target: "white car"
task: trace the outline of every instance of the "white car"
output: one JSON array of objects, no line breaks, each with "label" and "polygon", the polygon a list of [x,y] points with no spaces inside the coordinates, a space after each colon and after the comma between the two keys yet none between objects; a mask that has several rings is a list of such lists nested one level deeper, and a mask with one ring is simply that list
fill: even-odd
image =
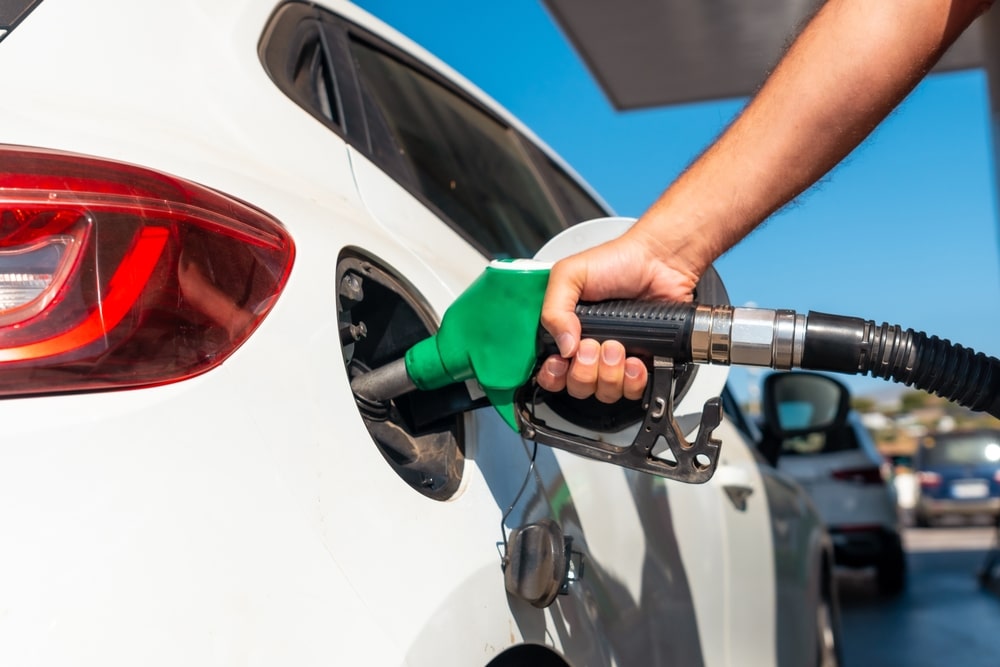
[{"label": "white car", "polygon": [[723,450],[714,478],[698,486],[671,481],[526,442],[462,384],[378,404],[356,403],[349,379],[393,360],[434,330],[450,303],[497,257],[531,257],[554,236],[574,248],[572,223],[612,213],[538,138],[480,91],[406,38],[351,4],[230,0],[199,1],[13,0],[0,5],[0,407],[4,433],[0,456],[0,665],[123,665],[622,665],[836,665],[838,645],[831,543],[800,488],[756,458],[751,429],[724,389],[724,367],[686,374],[677,416],[690,432],[706,399],[722,393],[728,418],[715,430]]},{"label": "white car", "polygon": [[[763,400],[764,411],[762,451],[779,469],[798,481],[810,496],[827,526],[834,544],[836,565],[852,568],[874,568],[877,589],[885,595],[897,595],[905,589],[907,571],[905,553],[901,537],[901,520],[895,487],[890,479],[889,464],[878,451],[870,434],[856,413],[849,408],[849,392],[845,385],[831,377],[816,372],[773,373],[764,379]],[[826,409],[814,410],[817,404],[823,404]]]}]

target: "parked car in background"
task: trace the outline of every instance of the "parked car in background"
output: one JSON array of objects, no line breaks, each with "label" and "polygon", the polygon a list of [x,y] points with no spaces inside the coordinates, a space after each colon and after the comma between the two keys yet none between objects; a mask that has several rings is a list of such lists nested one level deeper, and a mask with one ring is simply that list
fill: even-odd
[{"label": "parked car in background", "polygon": [[883,594],[896,595],[904,589],[906,581],[906,560],[901,538],[901,522],[889,465],[877,450],[873,440],[857,414],[850,407],[850,395],[847,387],[834,378],[816,372],[770,373],[763,382],[763,452],[779,469],[793,478],[806,490],[827,526],[834,543],[836,564],[852,568],[874,568],[878,588]]},{"label": "parked car in background", "polygon": [[914,468],[920,486],[915,511],[915,520],[918,526],[927,527],[951,518],[965,520],[979,515],[1000,522],[1000,429],[980,429],[964,431],[953,431],[928,435],[920,440],[914,460]]},{"label": "parked car in background", "polygon": [[[494,258],[527,257],[581,231],[580,221],[610,216],[611,209],[531,131],[475,86],[393,29],[347,2],[8,0],[0,4],[0,291],[0,665],[100,667],[230,665],[514,666],[679,665],[690,667],[837,665],[838,619],[829,535],[799,486],[759,462],[747,421],[726,390],[726,367],[691,368],[677,383],[676,416],[690,434],[707,399],[723,396],[726,417],[713,433],[722,443],[715,477],[698,486],[674,482],[526,442],[465,384],[375,402],[353,395],[350,379],[394,360],[436,330],[443,313]],[[720,279],[711,270],[698,292],[726,302]]]}]

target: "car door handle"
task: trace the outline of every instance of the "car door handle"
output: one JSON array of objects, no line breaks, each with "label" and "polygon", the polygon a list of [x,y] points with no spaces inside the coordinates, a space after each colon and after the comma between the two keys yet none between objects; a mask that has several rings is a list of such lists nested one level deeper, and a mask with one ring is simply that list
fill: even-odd
[{"label": "car door handle", "polygon": [[712,481],[718,484],[723,490],[736,509],[741,512],[746,510],[748,498],[753,494],[754,488],[748,471],[743,467],[720,464],[717,468]]}]

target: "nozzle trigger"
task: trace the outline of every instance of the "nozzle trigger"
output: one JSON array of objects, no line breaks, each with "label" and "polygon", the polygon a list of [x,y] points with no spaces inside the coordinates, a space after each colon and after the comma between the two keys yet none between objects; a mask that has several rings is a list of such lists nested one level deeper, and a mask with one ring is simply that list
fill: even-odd
[{"label": "nozzle trigger", "polygon": [[671,358],[654,357],[652,375],[643,404],[646,415],[631,445],[623,446],[561,431],[549,426],[537,416],[529,405],[528,396],[522,393],[516,402],[516,411],[522,436],[528,439],[590,458],[688,483],[703,483],[711,479],[718,464],[721,442],[712,437],[714,429],[721,423],[722,409],[720,397],[710,398],[704,405],[697,437],[693,443],[687,441],[673,414],[673,399],[676,369]]}]

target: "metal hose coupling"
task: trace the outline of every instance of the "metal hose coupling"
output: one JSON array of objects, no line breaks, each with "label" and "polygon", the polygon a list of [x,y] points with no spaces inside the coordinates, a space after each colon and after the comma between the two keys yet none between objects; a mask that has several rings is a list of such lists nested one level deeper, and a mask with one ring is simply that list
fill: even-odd
[{"label": "metal hose coupling", "polygon": [[694,308],[691,335],[691,360],[697,363],[756,366],[785,370],[801,366],[805,340],[806,318],[790,310],[779,310],[698,304]]}]

